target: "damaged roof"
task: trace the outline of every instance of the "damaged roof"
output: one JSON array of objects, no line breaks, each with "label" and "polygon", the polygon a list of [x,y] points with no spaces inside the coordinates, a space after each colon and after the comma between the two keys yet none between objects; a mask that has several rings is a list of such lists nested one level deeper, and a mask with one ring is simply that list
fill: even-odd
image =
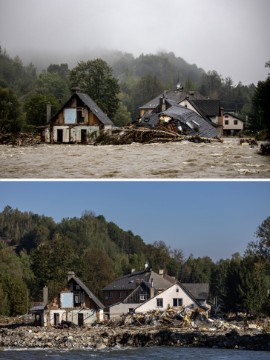
[{"label": "damaged roof", "polygon": [[169,117],[173,120],[178,122],[178,126],[181,126],[182,130],[185,134],[193,136],[198,135],[202,137],[206,137],[213,138],[218,136],[218,131],[215,125],[209,120],[199,115],[195,112],[183,106],[179,105],[173,105],[166,110],[158,114],[145,113],[141,120],[141,126],[146,127],[153,128],[159,124],[161,115],[164,115]]},{"label": "damaged roof", "polygon": [[69,281],[69,282],[73,280],[82,288],[89,297],[91,299],[92,299],[95,303],[100,309],[104,309],[104,306],[99,300],[89,289],[78,277],[74,276],[72,276]]}]

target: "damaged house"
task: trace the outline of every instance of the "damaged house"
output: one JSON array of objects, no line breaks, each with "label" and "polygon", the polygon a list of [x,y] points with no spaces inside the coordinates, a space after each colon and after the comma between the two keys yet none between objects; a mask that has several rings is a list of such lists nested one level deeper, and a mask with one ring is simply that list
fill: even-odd
[{"label": "damaged house", "polygon": [[69,99],[54,116],[50,118],[47,125],[39,128],[41,131],[41,138],[43,142],[50,143],[80,143],[85,144],[89,143],[92,136],[97,136],[100,130],[110,130],[113,126],[113,122],[108,117],[92,99],[89,95],[82,93],[75,89],[73,93]]},{"label": "damaged house", "polygon": [[168,91],[144,105],[140,108],[140,115],[139,126],[151,128],[155,128],[161,125],[166,126],[170,130],[188,135],[213,138],[222,135],[222,129],[223,113],[218,100],[210,100],[195,92],[191,92],[188,94],[181,90],[175,91]]},{"label": "damaged house", "polygon": [[[171,307],[182,306],[193,306],[194,308],[202,306],[205,304],[208,297],[208,292],[203,294],[200,292],[204,299],[198,299],[187,289],[183,285],[176,282],[175,278],[168,276],[163,270],[159,270],[159,274],[146,267],[145,270],[139,271],[131,271],[131,273],[117,279],[103,288],[103,292],[106,306],[108,311],[109,318],[112,319],[120,317],[121,315],[133,312],[139,312],[159,309],[161,310],[169,304]],[[200,287],[200,283],[196,285]]]},{"label": "damaged house", "polygon": [[64,322],[69,322],[79,326],[89,325],[96,321],[98,322],[103,321],[103,313],[104,305],[99,300],[78,277],[76,277],[74,272],[69,272],[68,277],[67,286],[50,302],[48,302],[48,289],[46,286],[43,290],[43,303],[37,304],[30,309],[30,313],[34,314],[36,319],[35,323],[40,326],[57,326]]}]

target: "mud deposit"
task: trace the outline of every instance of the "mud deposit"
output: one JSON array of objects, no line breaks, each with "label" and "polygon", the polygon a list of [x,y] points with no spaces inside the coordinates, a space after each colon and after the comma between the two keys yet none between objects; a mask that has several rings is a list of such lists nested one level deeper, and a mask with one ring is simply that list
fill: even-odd
[{"label": "mud deposit", "polygon": [[46,179],[50,178],[57,179],[69,178],[100,179],[112,178],[123,179],[181,179],[247,179],[270,178],[270,157],[258,154],[259,147],[253,148],[246,144],[239,145],[239,139],[225,139],[224,143],[196,144],[186,141],[174,143],[143,145],[136,143],[129,145],[109,145],[103,146],[81,145],[41,145],[25,147],[14,147],[7,145],[0,145],[0,178],[11,179]]}]

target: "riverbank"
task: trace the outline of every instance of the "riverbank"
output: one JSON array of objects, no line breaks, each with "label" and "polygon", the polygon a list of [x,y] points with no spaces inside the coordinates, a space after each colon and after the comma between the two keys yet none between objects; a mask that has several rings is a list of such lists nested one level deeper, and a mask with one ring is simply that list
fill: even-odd
[{"label": "riverbank", "polygon": [[13,348],[34,348],[67,349],[77,349],[77,350],[90,348],[101,349],[119,347],[138,347],[161,346],[192,347],[201,347],[231,349],[260,350],[270,351],[270,333],[259,333],[253,330],[240,331],[232,330],[228,332],[221,331],[209,332],[179,329],[175,327],[162,326],[126,327],[110,327],[102,325],[88,328],[76,328],[62,329],[34,327],[26,326],[14,328],[0,327],[0,345],[2,350]]}]

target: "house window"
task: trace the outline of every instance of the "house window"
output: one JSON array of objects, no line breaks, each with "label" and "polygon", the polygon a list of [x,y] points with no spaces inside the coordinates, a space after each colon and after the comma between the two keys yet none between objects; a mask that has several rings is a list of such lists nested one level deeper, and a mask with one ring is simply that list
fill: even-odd
[{"label": "house window", "polygon": [[229,118],[229,116],[227,115],[225,115],[225,118]]},{"label": "house window", "polygon": [[145,301],[146,299],[146,295],[144,294],[140,294],[140,301]]},{"label": "house window", "polygon": [[82,110],[77,110],[77,123],[84,123],[84,119]]},{"label": "house window", "polygon": [[225,125],[229,125],[229,120],[225,120]]},{"label": "house window", "polygon": [[173,301],[173,307],[178,307],[183,306],[183,299],[181,298],[174,298]]},{"label": "house window", "polygon": [[74,294],[74,305],[75,307],[80,305],[80,301],[79,296],[77,293],[75,296]]},{"label": "house window", "polygon": [[238,120],[234,120],[234,125],[238,125]]},{"label": "house window", "polygon": [[161,298],[157,298],[156,301],[157,305],[155,306],[159,307],[163,307],[163,299]]}]

